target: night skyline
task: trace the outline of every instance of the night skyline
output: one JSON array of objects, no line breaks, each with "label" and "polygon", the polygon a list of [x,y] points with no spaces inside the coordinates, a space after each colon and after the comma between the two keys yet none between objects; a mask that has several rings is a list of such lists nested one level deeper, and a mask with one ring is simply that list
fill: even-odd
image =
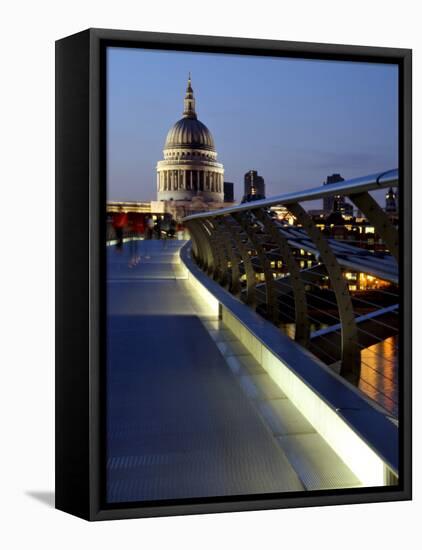
[{"label": "night skyline", "polygon": [[187,76],[190,71],[197,102],[198,117],[210,130],[214,136],[220,161],[224,163],[226,181],[235,181],[235,197],[238,202],[242,195],[244,174],[252,168],[264,176],[268,196],[318,186],[330,173],[339,172],[347,179],[398,166],[398,71],[395,65],[307,60],[145,50],[125,48],[108,48],[108,126],[107,130],[108,200],[156,200],[156,163],[160,159],[168,129],[181,117]]},{"label": "night skyline", "polygon": [[[402,480],[399,462],[401,365],[400,220],[398,181],[398,66],[377,64],[120,49],[108,50],[108,164],[109,188],[107,210],[107,418],[106,497],[108,505],[193,498],[341,490],[397,486]],[[235,206],[225,194],[224,182],[235,183]],[[305,192],[326,182],[322,200],[306,200],[322,194]],[[339,190],[336,183],[368,175],[359,186],[346,181]],[[279,196],[305,190],[290,201]],[[275,197],[270,204],[255,199]]]}]

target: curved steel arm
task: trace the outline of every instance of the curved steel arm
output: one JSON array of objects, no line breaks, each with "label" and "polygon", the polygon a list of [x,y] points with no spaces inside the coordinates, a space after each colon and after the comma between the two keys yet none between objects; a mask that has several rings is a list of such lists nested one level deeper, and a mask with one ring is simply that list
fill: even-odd
[{"label": "curved steel arm", "polygon": [[269,213],[260,209],[254,212],[257,218],[263,225],[265,230],[276,244],[290,274],[291,285],[294,297],[295,305],[295,340],[306,347],[309,342],[310,331],[308,313],[305,285],[301,277],[299,268],[287,240],[277,229]]},{"label": "curved steel arm", "polygon": [[266,312],[268,316],[273,322],[277,321],[279,316],[276,290],[270,262],[262,245],[258,238],[256,233],[251,223],[250,212],[242,212],[244,213],[233,214],[234,217],[248,237],[254,249],[255,249],[265,277],[266,305],[267,310]]},{"label": "curved steel arm", "polygon": [[399,237],[397,229],[395,228],[386,214],[381,208],[374,198],[367,192],[361,192],[363,193],[350,194],[348,195],[350,199],[364,214],[368,220],[372,223],[376,231],[387,246],[391,254],[398,263],[399,261]]},{"label": "curved steel arm", "polygon": [[192,250],[194,258],[195,258],[199,266],[206,269],[206,257],[205,259],[203,244],[200,236],[199,235],[194,223],[190,222],[186,224],[188,228],[190,236],[192,240],[193,244]]},{"label": "curved steel arm", "polygon": [[[246,302],[254,308],[256,307],[256,282],[255,273],[248,250],[246,246],[241,239],[239,231],[233,225],[226,217],[221,217],[222,222],[230,234],[238,252],[239,252],[243,262],[246,278]],[[237,227],[237,221],[231,218],[236,225]]]},{"label": "curved steel arm", "polygon": [[207,218],[204,221],[205,231],[209,232],[209,239],[211,248],[212,248],[214,257],[216,262],[213,274],[214,278],[223,286],[225,286],[227,281],[227,266],[228,260],[225,253],[225,247],[221,247],[221,240],[219,237],[219,232],[214,221]]},{"label": "curved steel arm", "polygon": [[209,235],[206,232],[202,224],[201,220],[193,220],[189,222],[188,226],[190,230],[193,234],[195,239],[200,243],[199,246],[201,256],[200,256],[203,266],[208,273],[213,273],[215,269],[216,262],[213,251],[210,245]]},{"label": "curved steel arm", "polygon": [[230,234],[227,230],[221,218],[217,218],[212,220],[218,234],[221,242],[225,248],[227,258],[230,263],[230,277],[229,288],[232,293],[237,296],[240,294],[241,288],[240,282],[239,259],[236,253]]},{"label": "curved steel arm", "polygon": [[361,365],[360,358],[360,349],[358,343],[358,335],[352,303],[347,284],[343,277],[342,271],[336,257],[322,233],[315,225],[309,215],[299,203],[290,204],[288,208],[302,226],[304,230],[312,240],[317,248],[328,274],[332,288],[335,294],[341,325],[342,361],[340,374],[356,385],[359,381]]}]

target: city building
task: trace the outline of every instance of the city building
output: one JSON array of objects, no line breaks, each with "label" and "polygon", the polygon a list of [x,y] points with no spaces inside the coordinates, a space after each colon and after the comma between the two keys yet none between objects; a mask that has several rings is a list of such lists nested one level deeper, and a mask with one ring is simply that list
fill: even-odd
[{"label": "city building", "polygon": [[353,216],[353,205],[350,203],[345,201],[343,196],[340,198],[343,200],[338,200],[337,198],[334,202],[334,208],[333,212],[344,214],[347,216]]},{"label": "city building", "polygon": [[397,196],[393,189],[393,188],[390,187],[385,197],[386,199],[385,206],[385,212],[391,215],[395,215],[398,214],[397,200]]},{"label": "city building", "polygon": [[244,194],[241,202],[246,202],[263,199],[265,198],[265,182],[263,177],[258,175],[258,172],[254,170],[250,170],[245,174],[244,179]]},{"label": "city building", "polygon": [[197,117],[195,101],[190,75],[184,100],[184,109],[182,118],[175,123],[168,132],[163,151],[165,158],[157,163],[157,200],[162,201],[191,201],[197,197],[204,203],[214,202],[223,204],[224,198],[224,166],[217,161],[217,153],[213,137],[210,131]]},{"label": "city building", "polygon": [[230,182],[224,181],[224,202],[234,202],[234,183]]},{"label": "city building", "polygon": [[[323,210],[326,214],[330,214],[332,212],[339,212],[348,215],[353,215],[353,205],[347,202],[346,201],[344,195],[331,195],[323,198]],[[343,177],[337,173],[335,173],[330,176],[329,175],[323,185],[328,185],[338,183],[345,181]]]},{"label": "city building", "polygon": [[[330,213],[334,211],[335,201],[337,201],[336,204],[337,207],[341,205],[344,201],[344,197],[337,195],[331,195],[323,198],[323,209],[326,213]],[[335,173],[330,176],[329,175],[323,185],[328,185],[336,183],[344,182],[344,180],[339,173]]]}]

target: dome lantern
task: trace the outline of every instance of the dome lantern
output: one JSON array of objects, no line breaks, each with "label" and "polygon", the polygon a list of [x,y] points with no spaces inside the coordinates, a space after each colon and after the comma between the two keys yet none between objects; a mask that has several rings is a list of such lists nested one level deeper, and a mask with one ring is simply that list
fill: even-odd
[{"label": "dome lantern", "polygon": [[193,119],[197,119],[195,108],[195,101],[193,91],[191,84],[191,76],[189,71],[188,83],[184,100],[184,106],[183,117]]}]

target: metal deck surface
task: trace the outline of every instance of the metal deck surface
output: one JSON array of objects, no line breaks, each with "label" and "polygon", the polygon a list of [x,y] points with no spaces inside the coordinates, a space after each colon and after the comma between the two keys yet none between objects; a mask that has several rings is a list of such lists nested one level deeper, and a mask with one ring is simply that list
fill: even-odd
[{"label": "metal deck surface", "polygon": [[[114,246],[108,247],[107,449],[107,498],[110,503],[281,492],[337,486],[360,485],[358,481],[342,462],[286,398],[283,393],[231,332],[212,316],[206,303],[195,293],[178,261],[178,252],[181,242],[142,241],[125,244],[120,251]],[[331,476],[324,470],[326,464],[333,471]]]}]

